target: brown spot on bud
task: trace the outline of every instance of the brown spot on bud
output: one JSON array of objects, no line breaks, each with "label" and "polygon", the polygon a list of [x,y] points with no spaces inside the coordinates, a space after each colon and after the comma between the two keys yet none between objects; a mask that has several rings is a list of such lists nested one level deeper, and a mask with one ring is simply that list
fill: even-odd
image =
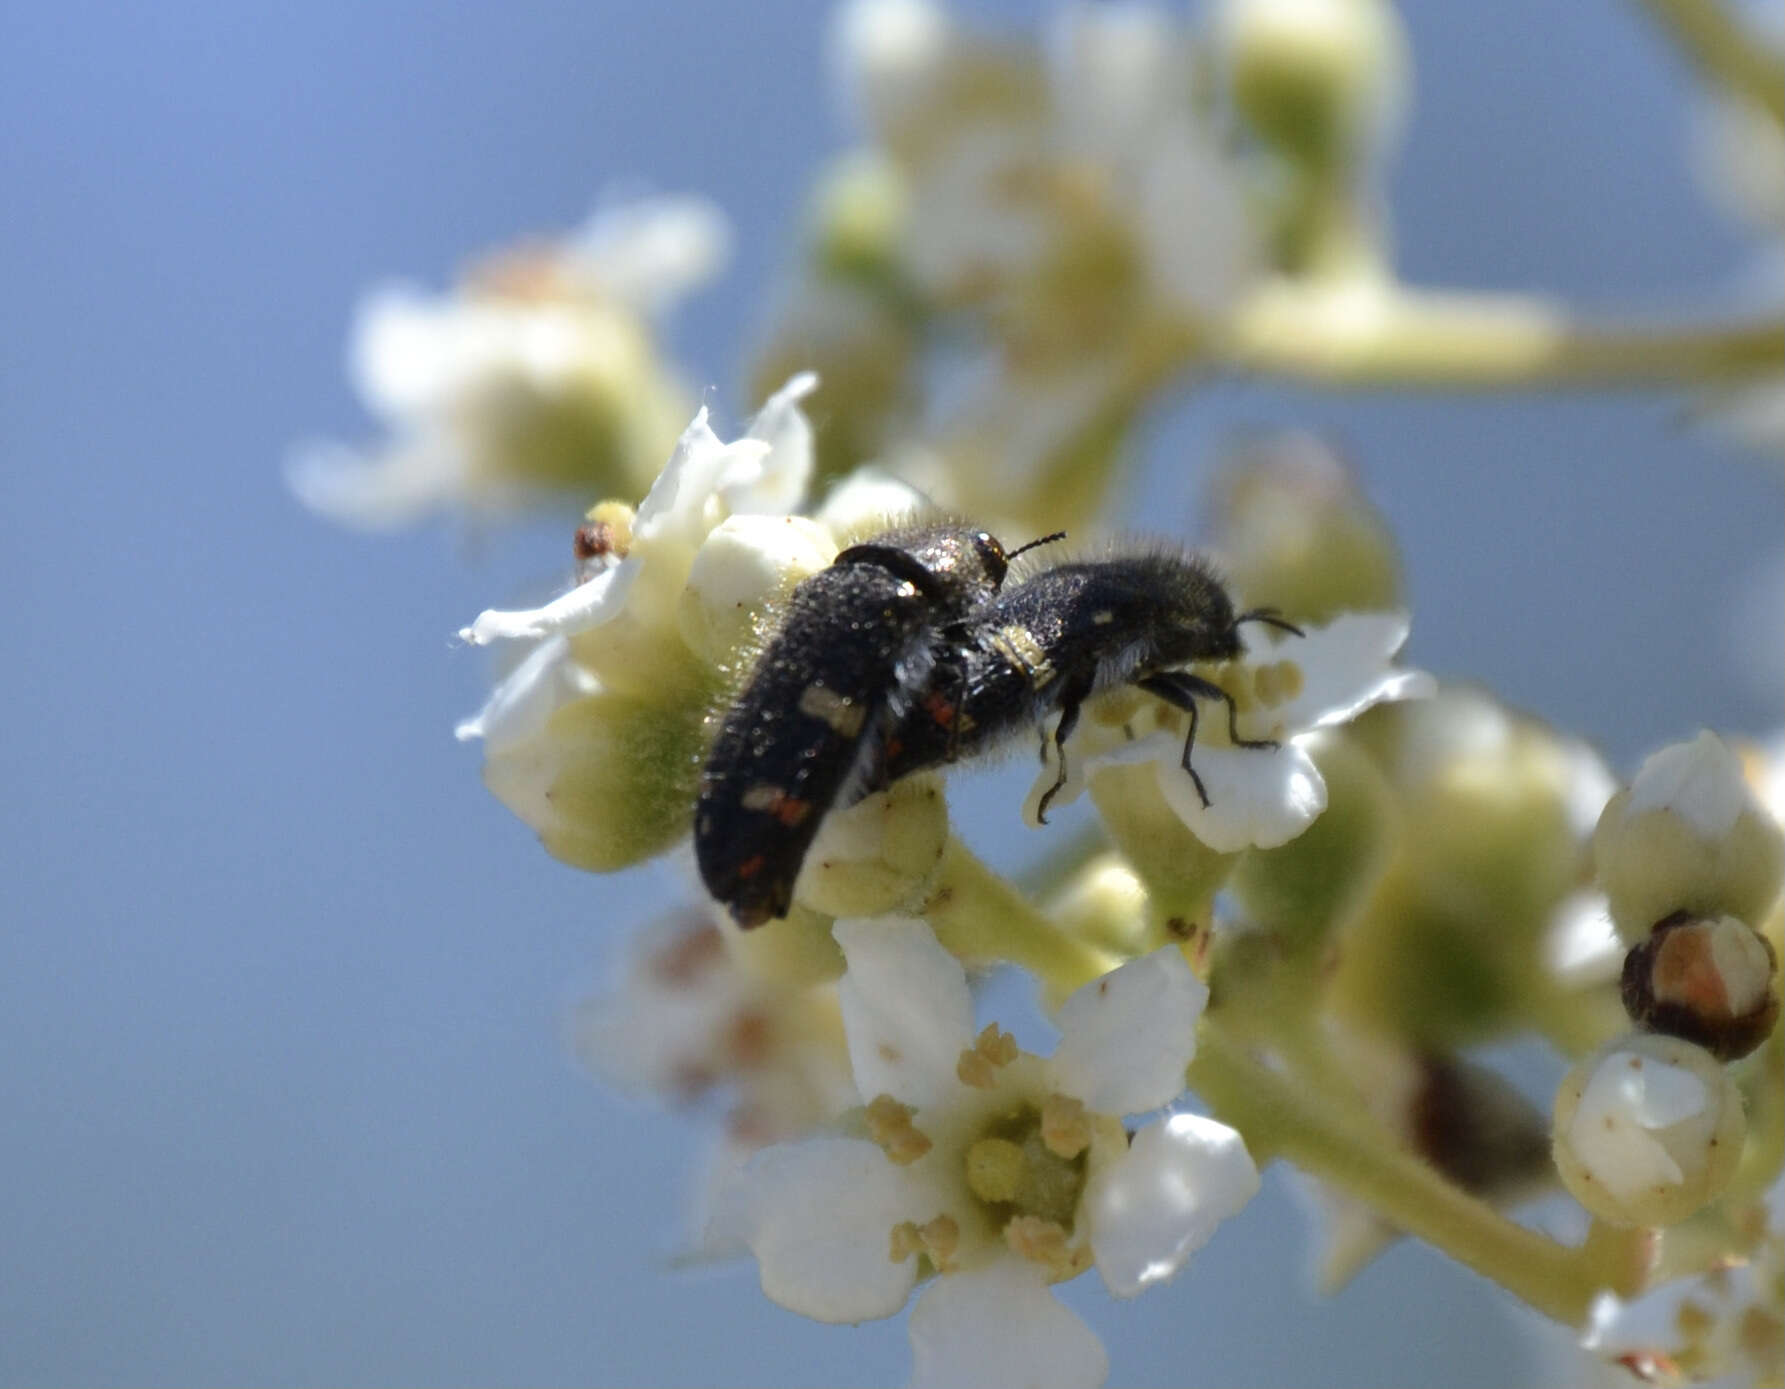
[{"label": "brown spot on bud", "polygon": [[1647,938],[1629,950],[1624,963],[1620,989],[1627,1014],[1643,1029],[1693,1042],[1726,1063],[1749,1054],[1763,1042],[1778,1022],[1781,1005],[1777,961],[1771,942],[1734,917],[1701,918],[1680,911],[1658,923]]}]

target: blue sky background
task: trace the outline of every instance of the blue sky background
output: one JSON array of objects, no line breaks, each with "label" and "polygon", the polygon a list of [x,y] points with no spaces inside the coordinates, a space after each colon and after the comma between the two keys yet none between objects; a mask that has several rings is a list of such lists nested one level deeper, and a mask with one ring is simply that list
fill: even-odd
[{"label": "blue sky background", "polygon": [[[566,532],[555,524],[473,545],[447,525],[379,541],[329,529],[284,494],[278,463],[295,437],[367,433],[341,365],[350,307],[362,285],[393,272],[438,285],[478,249],[571,223],[616,182],[708,192],[737,219],[732,273],[677,318],[673,346],[728,403],[816,160],[845,139],[821,73],[821,7],[312,0],[304,6],[0,2],[0,488],[0,574],[9,597],[0,833],[0,1382],[876,1384],[905,1375],[903,1322],[855,1330],[813,1327],[767,1305],[748,1266],[692,1276],[665,1267],[697,1128],[607,1095],[577,1069],[562,1041],[563,1015],[675,882],[661,867],[599,880],[558,865],[483,790],[450,725],[482,697],[485,664],[447,635],[479,609],[563,570]],[[1238,426],[1293,422],[1337,431],[1404,540],[1415,602],[1415,655],[1599,739],[1618,765],[1701,724],[1757,733],[1778,725],[1782,691],[1742,671],[1740,647],[1778,648],[1779,628],[1732,621],[1731,599],[1782,541],[1778,472],[1680,426],[1678,403],[1614,394],[1482,399],[1346,395],[1224,384],[1158,421],[1155,468],[1133,494],[1154,529],[1193,530],[1198,481],[1219,439]],[[1555,291],[1582,305],[1669,308],[1734,283],[1744,244],[1701,199],[1687,167],[1690,81],[1630,6],[1599,0],[1410,5],[1417,120],[1392,184],[1402,262],[1415,281]],[[1509,1384],[1543,1379],[1491,1291],[1426,1249],[1401,1247],[1329,1305],[1304,1292],[1305,1225],[1278,1178],[1170,1290],[1116,1307],[1085,1281],[1071,1295],[1105,1333],[1120,1384]],[[993,844],[1037,854],[1002,784],[981,777],[962,792],[1012,829]]]}]

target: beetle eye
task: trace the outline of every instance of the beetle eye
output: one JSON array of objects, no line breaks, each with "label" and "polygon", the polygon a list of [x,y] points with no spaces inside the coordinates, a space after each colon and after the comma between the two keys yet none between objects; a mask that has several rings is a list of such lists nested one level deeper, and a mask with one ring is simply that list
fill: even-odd
[{"label": "beetle eye", "polygon": [[1001,544],[990,534],[982,531],[975,534],[974,541],[976,550],[986,572],[995,584],[1001,584],[1008,570],[1008,558]]}]

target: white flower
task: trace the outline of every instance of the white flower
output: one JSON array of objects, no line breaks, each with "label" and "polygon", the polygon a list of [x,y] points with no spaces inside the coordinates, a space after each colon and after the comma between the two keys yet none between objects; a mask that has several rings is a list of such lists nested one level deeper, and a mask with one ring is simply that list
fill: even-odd
[{"label": "white flower", "polygon": [[[1239,730],[1243,738],[1277,740],[1277,748],[1242,748],[1227,741],[1225,711],[1218,706],[1201,717],[1192,761],[1209,799],[1207,805],[1182,764],[1185,735],[1177,721],[1127,742],[1125,732],[1083,721],[1067,748],[1068,779],[1054,803],[1064,803],[1083,791],[1087,771],[1101,765],[1154,762],[1163,797],[1191,831],[1209,847],[1224,852],[1279,846],[1298,836],[1326,807],[1326,786],[1308,748],[1319,731],[1347,721],[1379,702],[1429,697],[1436,685],[1426,672],[1393,668],[1389,663],[1406,639],[1409,620],[1402,614],[1345,614],[1303,636],[1247,630],[1243,673],[1250,681],[1249,691],[1237,692]],[[1025,818],[1036,823],[1039,801],[1058,776],[1050,740],[1049,756],[1025,803]]]},{"label": "white flower", "polygon": [[578,1056],[600,1077],[630,1094],[662,1102],[689,1103],[716,1091],[724,1093],[728,1111],[692,1197],[690,1252],[703,1258],[742,1251],[708,1240],[714,1199],[752,1154],[769,1144],[804,1135],[856,1102],[833,989],[789,987],[743,968],[728,947],[710,908],[681,910],[649,926],[630,943],[618,986],[580,1004],[571,1021],[571,1039]]},{"label": "white flower", "polygon": [[332,519],[374,530],[399,526],[450,502],[499,511],[544,491],[574,488],[621,490],[643,480],[685,411],[683,389],[657,356],[649,319],[714,271],[726,255],[727,228],[717,208],[695,198],[660,198],[600,210],[585,227],[558,242],[510,251],[481,267],[462,285],[442,295],[397,283],[372,290],[359,306],[349,356],[356,391],[390,431],[391,442],[368,451],[329,442],[298,448],[287,467],[288,483],[302,502]]},{"label": "white flower", "polygon": [[1097,1334],[1049,1292],[1041,1269],[1013,1260],[1002,1260],[979,1269],[961,1271],[938,1281],[918,1299],[912,1311],[909,1334],[913,1353],[912,1389],[976,1389],[992,1385],[1044,1389],[1103,1384],[1108,1372],[1107,1355]]},{"label": "white flower", "polygon": [[[851,90],[908,183],[909,204],[898,254],[914,283],[937,300],[981,303],[1008,294],[1040,293],[1043,314],[1072,316],[1075,287],[1059,285],[1058,253],[1082,256],[1087,237],[1109,240],[1115,257],[1131,251],[1143,281],[1140,299],[1198,316],[1222,312],[1254,281],[1263,257],[1235,171],[1222,153],[1199,95],[1188,27],[1165,9],[1147,4],[1067,5],[1058,12],[1039,52],[958,36],[936,6],[914,0],[860,0],[845,8],[838,30]],[[1105,287],[1088,282],[1084,292],[1101,295]]]},{"label": "white flower", "polygon": [[500,639],[535,639],[583,632],[610,622],[624,610],[635,584],[645,581],[659,598],[679,593],[702,540],[727,517],[740,513],[789,511],[803,494],[812,469],[812,434],[797,402],[817,387],[817,377],[805,372],[793,378],[761,408],[744,438],[725,445],[711,429],[704,406],[684,432],[669,460],[637,511],[628,554],[617,564],[539,608],[519,611],[487,610],[458,635],[476,646]]},{"label": "white flower", "polygon": [[1257,275],[1263,254],[1250,224],[1239,181],[1194,105],[1195,66],[1187,32],[1165,9],[1142,3],[1066,5],[1058,14],[1049,33],[1050,79],[1057,111],[1056,141],[1066,156],[1092,163],[1107,181],[1113,213],[1127,220],[1153,282],[1171,305],[1197,316],[1224,312]]},{"label": "white flower", "polygon": [[1785,1276],[1785,1181],[1776,1179],[1755,1208],[1744,1212],[1736,1227],[1754,1230],[1751,1248],[1706,1273],[1667,1281],[1626,1302],[1608,1291],[1595,1298],[1580,1347],[1602,1361],[1619,1363],[1651,1381],[1668,1382],[1677,1377],[1735,1385],[1777,1383],[1785,1337],[1785,1308],[1779,1293]]},{"label": "white flower", "polygon": [[785,514],[803,492],[812,466],[811,431],[797,403],[816,383],[809,374],[796,377],[757,413],[750,437],[725,445],[709,428],[704,410],[693,420],[638,511],[606,502],[593,513],[614,537],[597,573],[537,610],[485,612],[460,635],[474,645],[509,637],[538,642],[497,686],[479,713],[457,725],[458,738],[485,740],[484,778],[491,791],[536,832],[553,855],[590,871],[610,871],[661,853],[683,837],[697,790],[714,664],[735,654],[768,593],[732,594],[715,603],[712,585],[748,581],[773,590],[831,562],[836,545],[818,522]]},{"label": "white flower", "polygon": [[828,989],[794,989],[740,967],[710,909],[686,908],[647,927],[630,945],[618,986],[579,1005],[571,1029],[577,1053],[594,1071],[619,1088],[643,1097],[686,1103],[716,1086],[735,1087],[760,1111],[768,1110],[784,1121],[777,1126],[781,1134],[797,1131],[856,1103],[835,1006]]},{"label": "white flower", "polygon": [[963,971],[921,920],[885,918],[838,922],[835,933],[849,964],[838,995],[869,1138],[825,1137],[768,1149],[751,1161],[721,1213],[721,1226],[752,1247],[767,1295],[790,1309],[826,1322],[892,1316],[926,1272],[941,1274],[914,1310],[911,1329],[919,1383],[1095,1384],[1106,1368],[1094,1334],[1046,1292],[1046,1285],[1096,1264],[1111,1292],[1127,1297],[1168,1278],[1258,1189],[1258,1175],[1237,1132],[1209,1120],[1181,1113],[1144,1127],[1129,1146],[1116,1115],[1159,1108],[1179,1095],[1207,991],[1173,946],[1136,960],[1074,993],[1060,1011],[1061,1040],[1052,1059],[1021,1053],[994,1025],[974,1037],[971,999]]},{"label": "white flower", "polygon": [[628,304],[642,313],[659,315],[680,299],[715,278],[730,257],[731,235],[728,221],[718,207],[703,197],[684,195],[667,195],[610,203],[599,209],[561,244],[562,270],[568,281],[585,291]]},{"label": "white flower", "polygon": [[930,0],[848,0],[834,12],[829,39],[831,67],[845,103],[863,124],[883,130],[900,126],[922,112],[946,64],[954,37],[952,22],[943,7]]}]

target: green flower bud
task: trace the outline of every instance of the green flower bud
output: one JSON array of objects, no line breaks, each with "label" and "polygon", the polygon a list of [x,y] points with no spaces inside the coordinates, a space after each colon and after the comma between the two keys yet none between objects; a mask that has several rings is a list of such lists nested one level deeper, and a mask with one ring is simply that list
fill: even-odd
[{"label": "green flower bud", "polygon": [[1562,738],[1540,721],[1514,713],[1482,692],[1452,687],[1432,699],[1375,709],[1356,726],[1366,743],[1377,748],[1408,824],[1419,827],[1405,842],[1405,866],[1419,894],[1441,911],[1526,952],[1564,898],[1584,877],[1584,836],[1610,782],[1595,756],[1580,743]]},{"label": "green flower bud", "polygon": [[1109,852],[1097,854],[1072,874],[1048,903],[1047,913],[1061,930],[1128,958],[1145,952],[1151,944],[1149,898],[1143,882],[1121,855]]},{"label": "green flower bud", "polygon": [[1235,103],[1256,131],[1293,161],[1321,170],[1352,166],[1375,156],[1393,131],[1406,100],[1406,41],[1393,7],[1382,0],[1227,0],[1220,11],[1218,41]]},{"label": "green flower bud", "polygon": [[1301,834],[1279,848],[1252,851],[1239,858],[1230,886],[1249,920],[1299,946],[1316,945],[1360,911],[1390,861],[1399,840],[1399,817],[1386,781],[1371,758],[1342,734],[1329,734],[1311,741],[1308,747],[1327,786],[1328,808]]},{"label": "green flower bud", "polygon": [[600,494],[643,495],[687,420],[688,402],[679,385],[669,377],[641,323],[616,310],[585,308],[564,317],[575,329],[577,359],[559,375],[543,379],[517,374],[490,381],[481,392],[462,401],[460,416],[476,483],[498,490],[534,488]]},{"label": "green flower bud", "polygon": [[573,866],[596,872],[615,871],[662,853],[687,832],[700,774],[706,699],[646,699],[603,689],[556,708],[536,734],[488,745],[483,775],[490,792],[538,833],[548,853]]},{"label": "green flower bud", "polygon": [[1383,517],[1362,493],[1336,454],[1322,441],[1310,434],[1284,433],[1244,447],[1216,479],[1210,493],[1214,543],[1229,581],[1249,606],[1271,606],[1298,624],[1319,625],[1346,611],[1386,611],[1406,606],[1398,549]]},{"label": "green flower bud", "polygon": [[894,424],[913,406],[913,370],[918,343],[912,320],[880,288],[830,277],[802,284],[780,309],[766,343],[758,351],[750,375],[754,395],[765,398],[793,373],[823,365],[821,382],[805,403],[813,424],[817,485],[837,477],[886,451]]},{"label": "green flower bud", "polygon": [[1152,764],[1103,766],[1090,774],[1089,792],[1111,838],[1149,893],[1155,915],[1163,922],[1168,935],[1186,939],[1196,927],[1209,925],[1214,897],[1227,882],[1238,856],[1209,849],[1190,832],[1162,794]]},{"label": "green flower bud", "polygon": [[841,158],[822,176],[814,199],[813,234],[815,258],[826,271],[846,278],[863,277],[876,281],[887,275],[894,264],[909,211],[909,192],[906,180],[896,165],[872,151],[860,149]]},{"label": "green flower bud", "polygon": [[1611,1044],[1569,1070],[1558,1092],[1553,1121],[1553,1156],[1565,1186],[1591,1213],[1616,1225],[1663,1226],[1679,1224],[1721,1194],[1736,1171],[1747,1129],[1740,1093],[1726,1071],[1708,1052],[1680,1039],[1635,1033]]},{"label": "green flower bud", "polygon": [[948,833],[948,813],[939,778],[933,775],[912,776],[845,809],[833,811],[826,819],[807,856],[794,890],[796,904],[831,917],[872,917],[894,912],[922,896],[940,864]]},{"label": "green flower bud", "polygon": [[1333,983],[1335,998],[1359,1020],[1369,1019],[1423,1045],[1447,1049],[1482,1040],[1530,1018],[1534,1006],[1549,993],[1544,942],[1559,906],[1583,876],[1585,830],[1610,781],[1591,753],[1534,720],[1516,716],[1481,693],[1451,688],[1430,700],[1375,709],[1353,725],[1359,745],[1373,749],[1397,796],[1402,823],[1408,826],[1398,858],[1372,901],[1345,934]]},{"label": "green flower bud", "polygon": [[1778,896],[1785,865],[1785,833],[1755,798],[1731,749],[1712,733],[1702,732],[1691,742],[1665,747],[1646,759],[1630,787],[1614,796],[1605,808],[1592,840],[1596,874],[1609,899],[1613,919],[1627,942],[1641,942],[1656,922],[1681,910],[1703,918],[1727,914],[1749,922],[1762,921]]}]

